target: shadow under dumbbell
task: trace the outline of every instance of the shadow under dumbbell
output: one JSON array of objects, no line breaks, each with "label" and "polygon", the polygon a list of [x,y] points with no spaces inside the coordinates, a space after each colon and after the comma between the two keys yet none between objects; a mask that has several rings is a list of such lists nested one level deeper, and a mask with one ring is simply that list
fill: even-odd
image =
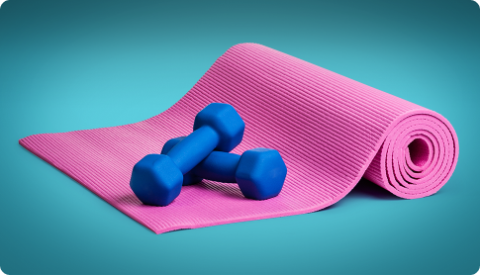
[{"label": "shadow under dumbbell", "polygon": [[241,191],[237,185],[236,184],[217,182],[203,179],[200,183],[193,185],[187,187],[199,188],[209,190],[217,193],[217,195],[226,196],[226,197],[242,199],[243,200],[248,200],[248,199],[244,197]]},{"label": "shadow under dumbbell", "polygon": [[137,205],[141,205],[142,203],[136,196],[135,194],[127,194],[129,195],[124,195],[117,198],[116,201],[122,204]]}]

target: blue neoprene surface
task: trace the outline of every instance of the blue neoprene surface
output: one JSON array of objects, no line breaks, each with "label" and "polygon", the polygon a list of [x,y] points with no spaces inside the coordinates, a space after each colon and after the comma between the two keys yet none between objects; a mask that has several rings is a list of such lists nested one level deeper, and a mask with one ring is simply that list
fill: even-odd
[{"label": "blue neoprene surface", "polygon": [[[133,168],[130,184],[131,188],[137,197],[145,204],[159,206],[167,206],[180,194],[181,186],[186,182],[192,184],[199,181],[191,176],[187,176],[185,181],[183,175],[187,173],[210,154],[214,149],[219,150],[230,151],[240,143],[243,137],[245,124],[240,116],[231,105],[223,103],[211,103],[198,113],[195,119],[193,127],[194,131],[188,136],[181,139],[177,139],[177,143],[160,155],[149,155],[140,160]],[[233,170],[223,171],[225,167],[214,170],[224,173]]]}]

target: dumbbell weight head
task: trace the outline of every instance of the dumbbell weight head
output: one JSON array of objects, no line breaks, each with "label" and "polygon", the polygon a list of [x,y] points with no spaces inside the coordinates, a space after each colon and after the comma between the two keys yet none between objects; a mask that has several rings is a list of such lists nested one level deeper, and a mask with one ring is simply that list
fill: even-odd
[{"label": "dumbbell weight head", "polygon": [[260,200],[264,200],[272,198],[278,195],[282,189],[287,173],[287,168],[281,156],[277,150],[264,148],[256,148],[244,152],[241,156],[235,174],[236,180],[244,196],[251,199]]},{"label": "dumbbell weight head", "polygon": [[130,182],[130,185],[136,196],[146,205],[161,206],[167,205],[179,195],[181,190],[181,184],[177,183],[183,181],[183,176],[180,171],[168,156],[159,154],[149,154],[143,158],[134,166]]},{"label": "dumbbell weight head", "polygon": [[198,113],[195,119],[193,129],[196,130],[203,126],[210,126],[219,134],[220,140],[215,150],[228,152],[235,148],[242,140],[245,127],[245,124],[237,112],[231,105],[219,103],[210,103],[205,109]]}]

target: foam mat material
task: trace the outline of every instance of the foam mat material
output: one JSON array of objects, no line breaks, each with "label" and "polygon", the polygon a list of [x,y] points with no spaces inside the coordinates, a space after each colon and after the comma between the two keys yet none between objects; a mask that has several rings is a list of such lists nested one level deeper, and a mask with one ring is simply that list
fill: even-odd
[{"label": "foam mat material", "polygon": [[[289,55],[258,44],[247,43],[235,45],[226,51],[183,98],[163,113],[141,122],[122,126],[60,133],[31,135],[20,140],[21,145],[60,170],[130,217],[157,233],[229,223],[307,213],[328,207],[341,199],[364,177],[400,197],[410,199],[425,197],[435,193],[448,181],[456,166],[459,150],[457,137],[451,124],[440,114]],[[256,147],[274,148],[280,152],[288,168],[288,174],[282,191],[278,197],[263,201],[245,199],[237,186],[233,184],[205,181],[197,185],[183,187],[180,196],[167,207],[144,206],[135,196],[128,185],[134,164],[147,154],[160,152],[164,143],[171,138],[190,134],[195,114],[212,102],[228,103],[234,106],[246,123],[244,139],[232,152],[237,153]]]}]

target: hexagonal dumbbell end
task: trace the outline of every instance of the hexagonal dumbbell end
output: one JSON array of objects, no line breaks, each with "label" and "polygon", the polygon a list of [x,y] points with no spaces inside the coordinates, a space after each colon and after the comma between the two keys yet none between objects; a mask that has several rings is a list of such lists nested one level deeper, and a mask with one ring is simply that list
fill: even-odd
[{"label": "hexagonal dumbbell end", "polygon": [[237,112],[231,105],[222,103],[211,103],[200,112],[199,112],[195,118],[193,129],[196,130],[204,126],[208,126],[214,129],[220,138],[215,150],[228,152],[235,148],[242,140],[244,132],[245,124],[240,116]]},{"label": "hexagonal dumbbell end", "polygon": [[146,205],[165,206],[171,203],[180,193],[183,180],[183,175],[168,155],[150,154],[143,158],[134,166],[130,183],[130,187],[138,198]]},{"label": "hexagonal dumbbell end", "polygon": [[235,174],[236,181],[245,197],[257,200],[264,200],[272,198],[278,195],[282,189],[287,173],[287,168],[281,156],[277,150],[262,148],[256,148],[245,152],[241,155]]}]

